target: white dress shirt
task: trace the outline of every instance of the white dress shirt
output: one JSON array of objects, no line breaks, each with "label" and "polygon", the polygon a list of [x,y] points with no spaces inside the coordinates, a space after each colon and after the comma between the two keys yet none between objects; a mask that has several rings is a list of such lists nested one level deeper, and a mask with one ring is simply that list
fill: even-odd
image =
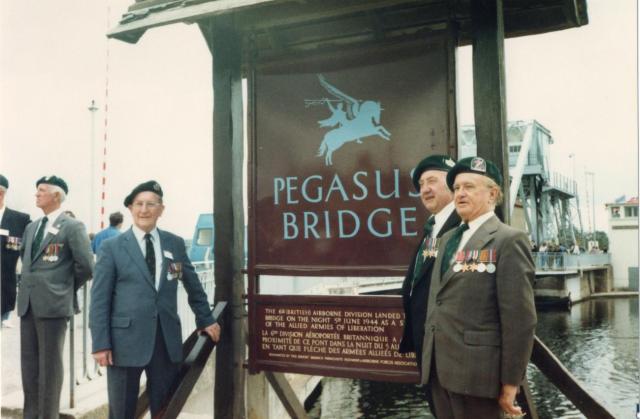
[{"label": "white dress shirt", "polygon": [[439,232],[443,227],[449,217],[455,209],[454,201],[451,202],[441,209],[438,213],[434,215],[435,221],[431,234],[431,237],[437,237]]},{"label": "white dress shirt", "polygon": [[473,220],[468,223],[469,229],[464,232],[461,239],[459,246],[457,250],[460,251],[462,250],[472,236],[484,223],[495,215],[493,210],[492,210],[480,216]]},{"label": "white dress shirt", "polygon": [[[163,255],[160,243],[159,233],[157,228],[154,228],[149,234],[151,235],[152,241],[154,247],[155,257],[155,263],[156,267],[155,272],[155,278],[154,278],[156,290],[159,289],[162,266]],[[144,257],[146,258],[146,242],[144,237],[147,233],[142,230],[133,224],[132,231],[141,250]]]}]

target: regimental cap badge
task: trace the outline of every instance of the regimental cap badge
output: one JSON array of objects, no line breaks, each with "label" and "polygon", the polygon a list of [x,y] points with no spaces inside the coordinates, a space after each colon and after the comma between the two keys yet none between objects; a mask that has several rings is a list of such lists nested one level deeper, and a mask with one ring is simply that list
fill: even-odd
[{"label": "regimental cap badge", "polygon": [[154,183],[153,186],[154,191],[158,192],[161,191],[161,188],[159,184],[158,183]]},{"label": "regimental cap badge", "polygon": [[456,164],[455,163],[451,158],[449,158],[444,161],[444,162],[448,167],[452,167]]},{"label": "regimental cap badge", "polygon": [[471,170],[477,171],[479,172],[486,173],[486,161],[482,158],[478,157],[474,157],[470,162],[470,166]]}]

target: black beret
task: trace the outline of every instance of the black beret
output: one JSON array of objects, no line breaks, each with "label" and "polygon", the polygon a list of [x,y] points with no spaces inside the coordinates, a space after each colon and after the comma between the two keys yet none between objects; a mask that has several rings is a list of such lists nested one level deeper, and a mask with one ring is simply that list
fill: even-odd
[{"label": "black beret", "polygon": [[448,172],[455,164],[455,160],[448,156],[444,155],[431,155],[422,160],[418,164],[414,170],[412,178],[413,184],[416,190],[419,191],[420,189],[419,180],[423,172],[430,170],[438,170]]},{"label": "black beret", "polygon": [[38,180],[37,179],[36,186],[36,187],[43,183],[60,187],[65,193],[66,194],[68,194],[68,187],[66,182],[61,178],[54,175],[50,175],[52,176],[44,176]]},{"label": "black beret", "polygon": [[130,206],[135,198],[139,193],[148,191],[154,193],[158,195],[162,198],[163,196],[163,192],[159,184],[155,180],[151,180],[146,182],[142,183],[135,187],[129,195],[125,198],[124,202],[124,206],[126,207]]},{"label": "black beret", "polygon": [[454,181],[456,176],[461,173],[476,173],[491,178],[498,186],[502,186],[502,176],[496,165],[490,161],[480,157],[468,157],[458,161],[455,166],[451,169],[447,175],[447,184],[450,189],[453,190]]},{"label": "black beret", "polygon": [[7,189],[9,188],[9,184],[8,179],[4,176],[0,174],[0,186],[2,186]]}]

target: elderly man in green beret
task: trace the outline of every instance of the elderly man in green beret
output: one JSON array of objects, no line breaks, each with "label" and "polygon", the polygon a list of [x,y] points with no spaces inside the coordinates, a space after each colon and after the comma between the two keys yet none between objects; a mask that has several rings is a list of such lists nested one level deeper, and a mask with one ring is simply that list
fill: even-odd
[{"label": "elderly man in green beret", "polygon": [[[414,254],[403,283],[402,292],[405,319],[403,335],[399,348],[400,353],[415,352],[419,368],[421,363],[422,344],[424,333],[424,324],[427,310],[428,294],[431,281],[433,264],[436,256],[437,243],[441,235],[460,224],[460,218],[456,212],[453,203],[453,195],[446,183],[446,176],[449,170],[455,165],[455,161],[446,155],[430,155],[420,161],[414,170],[412,176],[413,186],[420,194],[421,201],[429,215],[425,224],[423,236]],[[429,387],[424,388],[431,410],[435,412]]]},{"label": "elderly man in green beret", "polygon": [[459,161],[447,174],[447,184],[454,192],[455,207],[462,220],[462,225],[444,235],[438,249],[430,291],[422,357],[422,383],[430,383],[439,418],[499,418],[503,412],[514,416],[522,413],[519,407],[513,406],[517,390],[525,376],[527,364],[531,354],[536,318],[532,287],[535,271],[527,234],[504,224],[494,214],[495,207],[502,201],[502,178],[498,169],[493,163],[480,157],[469,157]]},{"label": "elderly man in green beret", "polygon": [[43,210],[44,216],[29,224],[25,231],[21,249],[23,263],[22,276],[18,292],[18,313],[20,317],[22,382],[24,394],[24,419],[58,418],[60,397],[63,379],[63,350],[68,320],[74,313],[74,292],[92,277],[93,257],[85,225],[63,213],[61,206],[70,190],[62,177],[48,176],[39,179],[36,183],[36,206]]},{"label": "elderly man in green beret", "polygon": [[145,371],[151,413],[154,417],[159,412],[178,375],[183,356],[181,326],[177,311],[177,290],[179,281],[188,295],[188,302],[195,315],[197,327],[214,341],[219,340],[220,328],[211,311],[207,297],[186,253],[184,239],[156,227],[164,210],[162,189],[156,181],[148,181],[136,186],[123,202],[133,217],[133,227],[118,236],[105,240],[99,249],[91,295],[90,322],[94,358],[102,366],[107,366],[109,413],[110,419],[134,419],[141,373]]}]

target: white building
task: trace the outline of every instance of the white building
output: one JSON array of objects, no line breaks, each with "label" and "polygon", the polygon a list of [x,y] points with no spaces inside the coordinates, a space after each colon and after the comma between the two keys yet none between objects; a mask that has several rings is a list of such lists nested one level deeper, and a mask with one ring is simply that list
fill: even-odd
[{"label": "white building", "polygon": [[606,204],[608,216],[609,224],[608,236],[609,240],[609,251],[611,254],[611,260],[613,268],[614,284],[614,288],[619,289],[629,289],[638,290],[638,280],[639,276],[638,269],[639,264],[638,259],[638,227],[639,223],[638,214],[638,197],[627,200],[623,198],[617,200],[613,203]]}]

